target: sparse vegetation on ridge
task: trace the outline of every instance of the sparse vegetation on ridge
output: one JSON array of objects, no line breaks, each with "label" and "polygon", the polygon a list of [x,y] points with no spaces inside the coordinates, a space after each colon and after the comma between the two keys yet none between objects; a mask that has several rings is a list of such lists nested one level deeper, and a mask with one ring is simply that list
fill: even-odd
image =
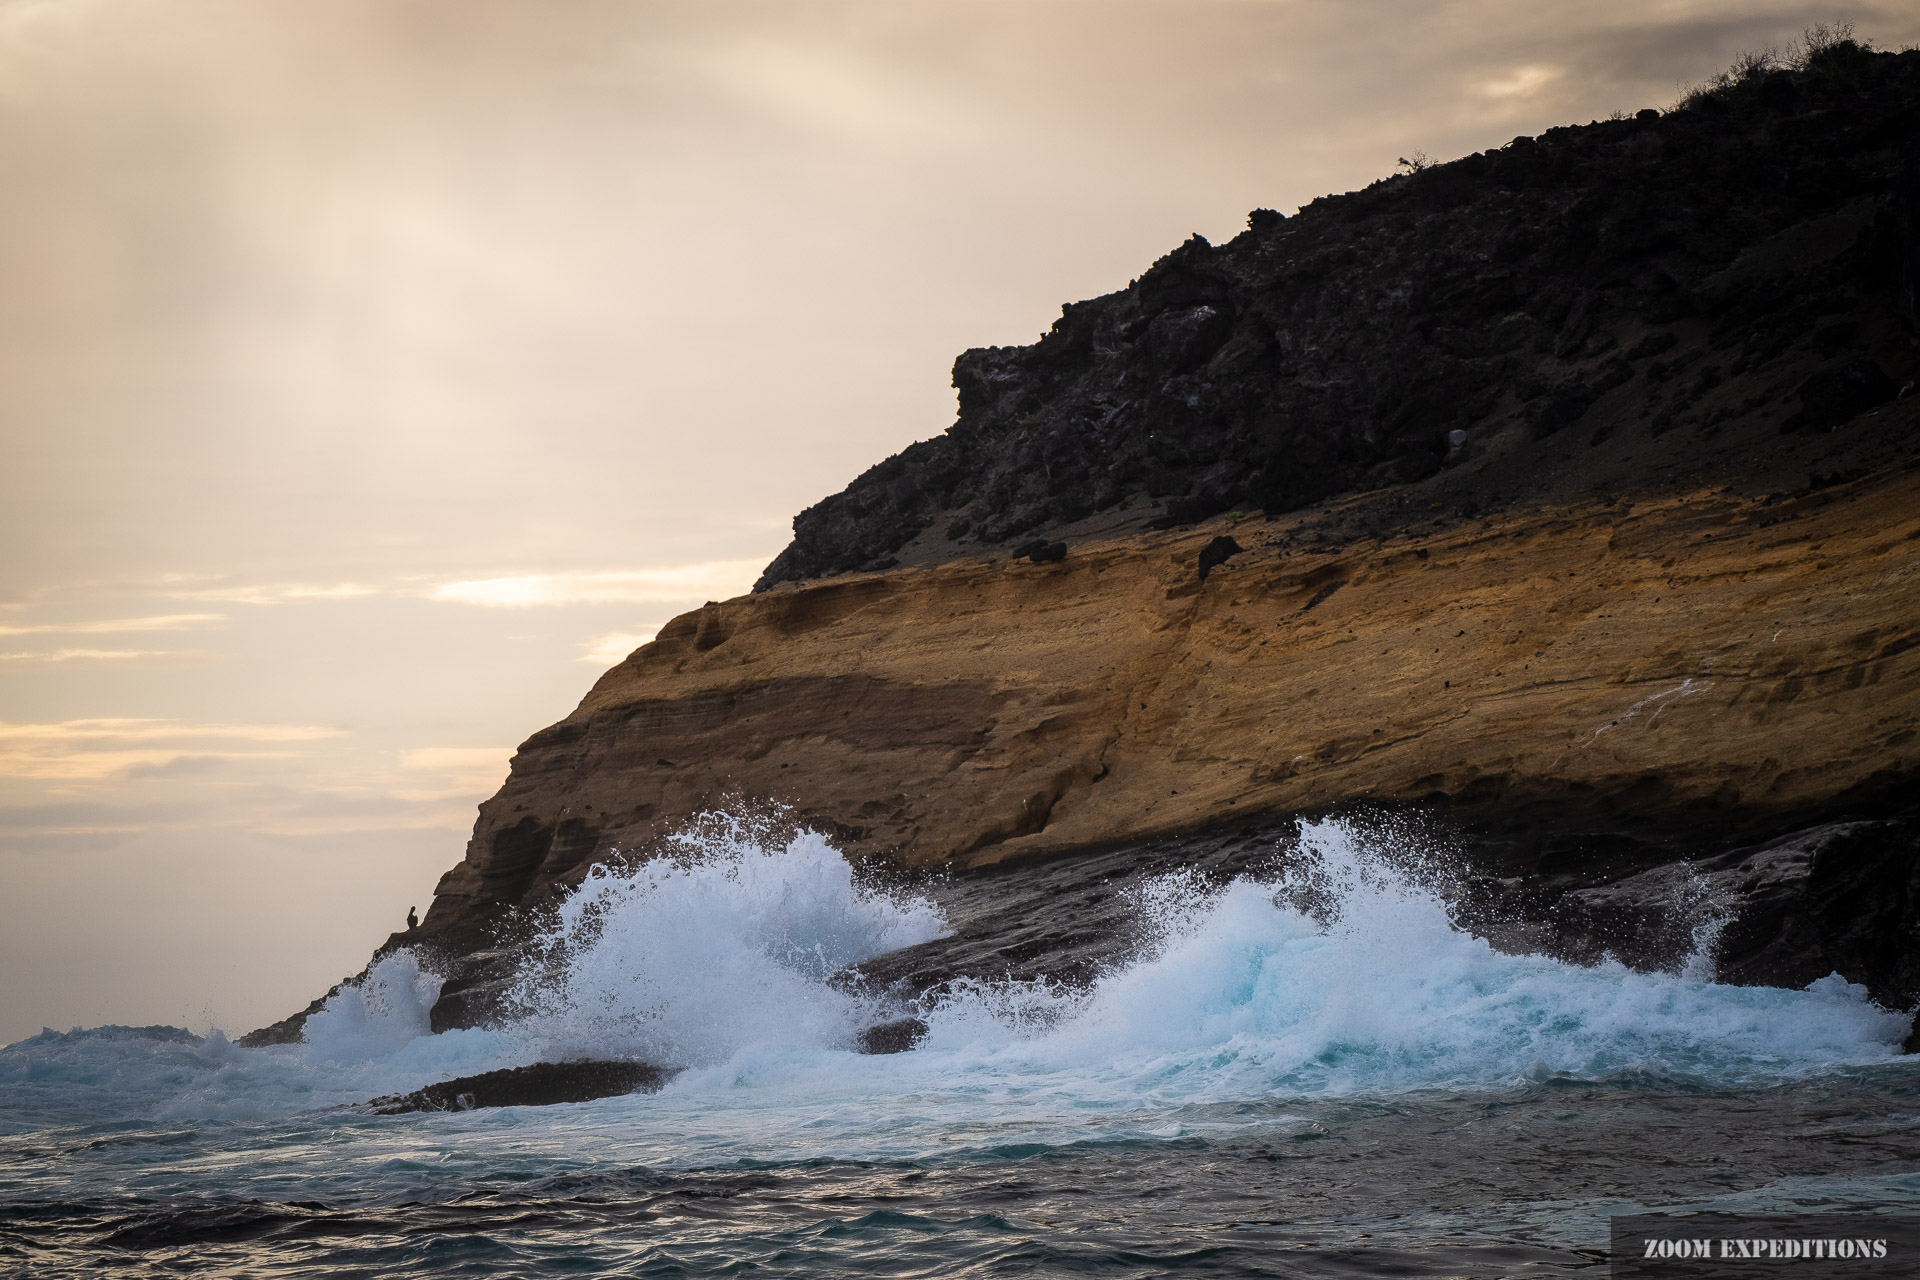
[{"label": "sparse vegetation on ridge", "polygon": [[910,446],[795,518],[795,537],[757,586],[924,563],[1125,528],[1183,526],[1233,510],[1293,511],[1351,492],[1421,486],[1407,501],[1464,511],[1545,498],[1573,485],[1674,483],[1673,477],[1779,486],[1782,431],[1829,430],[1891,399],[1917,375],[1913,190],[1920,187],[1920,52],[1878,53],[1844,26],[1810,27],[1792,54],[1751,53],[1673,110],[1561,127],[1441,164],[1418,154],[1366,189],[1314,200],[1293,216],[1255,209],[1245,232],[1218,246],[1195,235],[1115,294],[1071,304],[1034,345],[969,350],[954,363],[959,417],[944,434]]},{"label": "sparse vegetation on ridge", "polygon": [[1727,102],[1743,92],[1760,92],[1762,83],[1771,75],[1844,75],[1850,64],[1875,51],[1871,40],[1856,37],[1854,23],[1816,23],[1805,28],[1799,41],[1787,50],[1771,47],[1741,52],[1728,68],[1684,92],[1672,110],[1690,110]]}]

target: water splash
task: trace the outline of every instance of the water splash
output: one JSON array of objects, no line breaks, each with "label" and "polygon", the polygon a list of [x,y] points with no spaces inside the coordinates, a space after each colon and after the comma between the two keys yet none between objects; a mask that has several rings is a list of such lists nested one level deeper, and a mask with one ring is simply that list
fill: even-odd
[{"label": "water splash", "polygon": [[538,941],[510,999],[522,1011],[516,1031],[539,1045],[543,1057],[625,1057],[685,1067],[718,1064],[749,1045],[770,1043],[839,1049],[885,1011],[876,1000],[827,981],[850,964],[947,933],[945,917],[926,899],[859,884],[849,863],[819,834],[806,830],[774,842],[767,824],[732,815],[713,815],[675,838],[674,854],[624,869],[599,867],[565,902]]},{"label": "water splash", "polygon": [[1836,976],[1799,991],[1721,986],[1704,980],[1713,917],[1702,916],[1697,965],[1682,973],[1638,973],[1612,961],[1590,966],[1499,952],[1451,922],[1433,865],[1380,831],[1332,821],[1306,824],[1276,870],[1218,885],[1190,873],[1150,879],[1137,888],[1141,951],[1085,988],[1047,982],[956,981],[918,1010],[930,1029],[917,1051],[882,1059],[849,1053],[858,1030],[903,1011],[834,977],[849,964],[944,933],[941,913],[923,897],[865,886],[825,838],[809,832],[772,839],[751,824],[718,820],[682,840],[671,858],[594,873],[558,910],[516,992],[523,1017],[503,1029],[424,1034],[438,979],[405,953],[388,957],[309,1020],[309,1044],[254,1051],[203,1038],[139,1032],[38,1038],[0,1051],[0,1108],[77,1116],[261,1117],[352,1102],[538,1058],[631,1057],[688,1069],[663,1093],[610,1106],[645,1107],[660,1159],[757,1157],[771,1152],[906,1157],[970,1142],[1057,1141],[1099,1132],[1148,1135],[1205,1121],[1231,1126],[1308,1099],[1440,1089],[1489,1090],[1561,1080],[1647,1082],[1662,1088],[1743,1088],[1894,1057],[1909,1024]]},{"label": "water splash", "polygon": [[1690,950],[1679,965],[1679,977],[1698,982],[1711,982],[1717,977],[1719,944],[1725,931],[1735,918],[1736,911],[1711,881],[1692,867],[1686,866],[1675,909],[1683,919],[1691,919]]},{"label": "water splash", "polygon": [[1870,1004],[1863,989],[1833,977],[1802,991],[1715,985],[1705,979],[1717,917],[1703,920],[1698,961],[1684,974],[1637,973],[1613,961],[1585,968],[1540,956],[1506,955],[1454,926],[1422,860],[1399,858],[1346,823],[1303,823],[1297,855],[1268,880],[1241,878],[1197,901],[1191,879],[1171,886],[1151,954],[1100,979],[1084,994],[1021,991],[1021,1024],[1005,1017],[1006,992],[961,990],[930,1009],[930,1049],[977,1055],[991,1043],[996,1070],[1088,1072],[1116,1085],[1207,1100],[1497,1084],[1546,1076],[1596,1079],[1630,1073],[1704,1082],[1787,1076],[1836,1063],[1880,1060],[1890,1055],[1908,1020]]},{"label": "water splash", "polygon": [[305,1024],[306,1055],[315,1063],[353,1063],[388,1056],[430,1031],[430,1012],[443,983],[441,976],[424,969],[412,950],[398,950],[378,960],[360,981],[344,984]]}]

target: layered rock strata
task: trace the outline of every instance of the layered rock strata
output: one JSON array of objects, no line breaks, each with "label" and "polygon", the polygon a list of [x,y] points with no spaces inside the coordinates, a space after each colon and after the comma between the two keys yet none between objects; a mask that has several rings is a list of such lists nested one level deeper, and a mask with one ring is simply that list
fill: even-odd
[{"label": "layered rock strata", "polygon": [[446,876],[415,940],[463,952],[486,945],[510,908],[551,899],[616,850],[639,851],[698,812],[740,798],[785,802],[857,859],[961,867],[1089,849],[1367,800],[1570,826],[1739,836],[1899,794],[1920,767],[1920,468],[1900,462],[1866,477],[1770,499],[1709,494],[1510,511],[1433,530],[1321,547],[1290,520],[1238,525],[1243,551],[1199,578],[1196,563],[1213,527],[1084,545],[1060,563],[964,562],[782,588],[688,613],[602,678],[570,717],[525,742],[500,793],[484,804],[466,859]]}]

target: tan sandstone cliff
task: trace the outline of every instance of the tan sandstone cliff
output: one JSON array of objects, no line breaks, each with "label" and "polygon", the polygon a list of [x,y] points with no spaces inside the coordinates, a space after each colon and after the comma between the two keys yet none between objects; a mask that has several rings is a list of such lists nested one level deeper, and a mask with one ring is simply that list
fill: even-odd
[{"label": "tan sandstone cliff", "polygon": [[1365,799],[1474,806],[1709,814],[1747,825],[1911,779],[1920,754],[1920,470],[1907,463],[1850,482],[1771,500],[1702,493],[1507,512],[1435,531],[1318,550],[1295,537],[1297,519],[1241,522],[1231,532],[1247,549],[1199,580],[1197,554],[1225,523],[1077,546],[1062,563],[964,561],[787,586],[687,613],[602,678],[572,715],[522,745],[503,790],[485,804],[464,861],[446,875],[417,940],[474,948],[508,905],[538,901],[616,850],[637,850],[697,812],[733,797],[789,802],[858,858],[974,866]]}]

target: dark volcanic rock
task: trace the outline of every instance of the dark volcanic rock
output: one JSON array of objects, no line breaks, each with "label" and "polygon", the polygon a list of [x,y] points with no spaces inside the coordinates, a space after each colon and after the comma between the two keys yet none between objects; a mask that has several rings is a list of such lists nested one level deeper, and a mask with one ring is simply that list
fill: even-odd
[{"label": "dark volcanic rock", "polygon": [[1026,554],[1029,561],[1036,564],[1055,563],[1064,560],[1067,552],[1066,544],[1061,541],[1044,542]]},{"label": "dark volcanic rock", "polygon": [[1198,575],[1203,581],[1213,569],[1244,549],[1235,539],[1227,535],[1222,535],[1215,538],[1202,549],[1198,559]]},{"label": "dark volcanic rock", "polygon": [[430,1012],[430,1029],[436,1033],[452,1029],[490,1025],[499,1021],[506,1012],[506,998],[517,977],[520,953],[512,949],[496,948],[459,957],[447,966],[450,971]]},{"label": "dark volcanic rock", "polygon": [[1105,852],[953,875],[927,886],[954,929],[950,936],[898,950],[858,964],[842,980],[893,991],[909,999],[935,994],[956,979],[1031,981],[1038,978],[1080,986],[1136,952],[1142,940],[1131,895],[1144,877],[1184,868],[1217,883],[1275,862],[1294,837],[1294,823],[1285,823],[1126,846]]},{"label": "dark volcanic rock", "polygon": [[[1734,78],[1672,112],[1563,128],[1306,205],[1294,218],[1256,210],[1246,231],[1220,246],[1194,235],[1122,291],[1071,305],[1035,345],[969,350],[954,363],[959,416],[944,435],[906,448],[795,518],[793,539],[755,587],[898,563],[927,563],[1065,528],[1099,514],[1172,528],[1240,507],[1286,512],[1338,494],[1465,472],[1440,501],[1498,493],[1509,501],[1568,482],[1566,438],[1596,447],[1645,422],[1631,475],[1677,472],[1676,481],[1750,473],[1798,388],[1808,424],[1824,430],[1887,398],[1914,374],[1915,280],[1920,278],[1914,139],[1920,136],[1920,52],[1872,55],[1846,42],[1820,53],[1805,70]],[[1453,433],[1471,429],[1472,466],[1450,451]]]},{"label": "dark volcanic rock", "polygon": [[368,967],[338,983],[303,1009],[279,1021],[246,1033],[235,1042],[248,1049],[303,1042],[306,1021],[345,987],[361,985],[375,963],[399,949],[412,949],[425,969],[443,976],[441,989],[430,1014],[430,1030],[435,1033],[454,1029],[498,1024],[508,1012],[506,998],[517,977],[521,953],[509,947],[491,947],[466,953],[431,944],[412,945],[413,932],[393,934],[375,953]]},{"label": "dark volcanic rock", "polygon": [[1835,823],[1790,837],[1751,853],[1737,851],[1702,869],[1709,881],[1724,880],[1738,907],[1720,941],[1717,960],[1721,981],[1799,987],[1832,971],[1868,987],[1874,998],[1890,1008],[1907,1009],[1920,1002],[1920,831],[1909,821]]},{"label": "dark volcanic rock", "polygon": [[1873,360],[1860,359],[1810,376],[1797,389],[1803,412],[1788,424],[1826,430],[1840,426],[1854,417],[1895,397],[1898,387]]},{"label": "dark volcanic rock", "polygon": [[1535,937],[1553,953],[1590,963],[1605,951],[1640,969],[1674,969],[1702,941],[1711,942],[1715,977],[1728,983],[1799,988],[1835,972],[1867,987],[1873,998],[1889,1008],[1908,1009],[1920,1002],[1920,833],[1908,819],[1829,823],[1709,857],[1662,865],[1597,887],[1568,890],[1538,916],[1544,926]]},{"label": "dark volcanic rock", "polygon": [[301,1043],[304,1039],[304,1027],[307,1019],[322,1009],[327,1001],[337,994],[347,982],[337,983],[324,994],[314,1000],[304,1009],[276,1022],[241,1035],[234,1043],[247,1048],[259,1048],[278,1045]]},{"label": "dark volcanic rock", "polygon": [[928,1032],[927,1024],[918,1017],[907,1017],[871,1027],[861,1032],[856,1041],[856,1052],[871,1055],[886,1055],[909,1051],[916,1047]]},{"label": "dark volcanic rock", "polygon": [[583,1101],[644,1091],[658,1091],[675,1072],[638,1062],[592,1060],[534,1064],[445,1081],[408,1094],[375,1099],[367,1105],[374,1114],[390,1115],[424,1111],[458,1111],[489,1107],[549,1105]]}]

